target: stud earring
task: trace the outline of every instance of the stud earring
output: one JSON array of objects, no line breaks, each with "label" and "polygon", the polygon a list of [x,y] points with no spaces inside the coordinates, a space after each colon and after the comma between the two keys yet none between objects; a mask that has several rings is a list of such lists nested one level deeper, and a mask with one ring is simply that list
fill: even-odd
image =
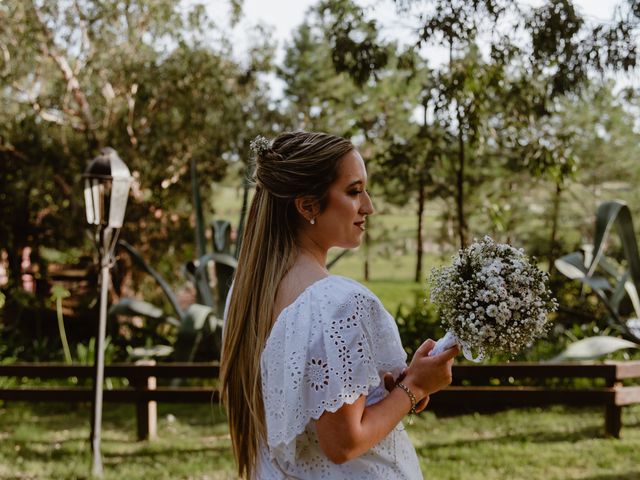
[{"label": "stud earring", "polygon": [[315,218],[313,218],[310,220],[310,224],[313,225],[315,225],[316,221],[315,222]]}]

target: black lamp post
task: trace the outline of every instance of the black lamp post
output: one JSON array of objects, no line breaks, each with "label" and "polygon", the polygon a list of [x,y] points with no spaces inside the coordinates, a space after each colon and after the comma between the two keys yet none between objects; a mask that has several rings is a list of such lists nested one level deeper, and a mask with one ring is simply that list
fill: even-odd
[{"label": "black lamp post", "polygon": [[95,367],[93,412],[91,438],[92,455],[92,476],[102,477],[103,470],[100,450],[104,371],[104,347],[106,331],[107,298],[110,275],[109,271],[114,261],[114,252],[118,235],[123,223],[127,200],[132,178],[128,168],[113,148],[103,148],[100,155],[91,161],[83,176],[85,180],[84,193],[86,208],[86,215],[88,223],[96,226],[95,238],[99,250],[101,271],[100,282],[100,304],[99,325],[95,345]]}]

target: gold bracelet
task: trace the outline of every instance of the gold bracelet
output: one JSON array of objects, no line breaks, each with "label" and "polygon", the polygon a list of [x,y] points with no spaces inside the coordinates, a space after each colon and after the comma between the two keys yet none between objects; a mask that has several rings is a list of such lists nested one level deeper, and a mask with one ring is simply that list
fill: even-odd
[{"label": "gold bracelet", "polygon": [[411,408],[409,412],[408,412],[410,416],[410,423],[412,423],[412,416],[417,413],[416,411],[416,407],[417,403],[415,395],[411,391],[406,385],[398,381],[397,386],[399,387],[408,395],[411,402]]}]

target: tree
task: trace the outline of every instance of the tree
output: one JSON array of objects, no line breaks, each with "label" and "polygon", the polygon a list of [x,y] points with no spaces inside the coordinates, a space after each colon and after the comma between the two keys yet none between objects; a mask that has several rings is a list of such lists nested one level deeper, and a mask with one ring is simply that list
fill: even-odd
[{"label": "tree", "polygon": [[[181,6],[169,0],[100,1],[22,2],[11,0],[0,4],[0,175],[4,180],[0,186],[0,212],[5,220],[0,228],[0,249],[9,252],[11,289],[19,288],[21,250],[28,246],[33,249],[32,261],[37,269],[39,297],[47,298],[46,261],[78,262],[80,256],[91,251],[85,229],[81,177],[87,161],[105,144],[114,147],[129,166],[135,178],[122,237],[129,240],[154,267],[175,283],[180,272],[174,266],[194,257],[193,226],[196,213],[191,200],[190,177],[206,199],[213,182],[223,177],[228,167],[249,158],[248,143],[254,135],[280,129],[285,119],[278,111],[259,75],[272,68],[273,45],[261,38],[251,50],[248,61],[241,64],[232,58],[232,46],[224,41],[211,46],[207,37],[216,26],[206,17],[203,5]],[[153,300],[160,297],[151,281],[136,271],[136,290]],[[20,295],[8,295],[7,319],[14,305]],[[210,217],[215,206],[206,201],[203,217]]]},{"label": "tree", "polygon": [[[231,45],[205,46],[205,32],[216,26],[206,17],[202,4],[183,9],[170,0],[120,2],[115,0],[106,2],[78,1],[48,2],[4,2],[1,15],[11,19],[0,34],[4,58],[1,97],[3,116],[1,142],[5,169],[18,171],[33,182],[47,182],[35,191],[25,190],[32,202],[44,204],[28,210],[52,228],[43,236],[41,231],[26,233],[21,222],[6,227],[13,233],[2,238],[16,238],[16,245],[8,249],[13,253],[28,241],[57,247],[82,245],[82,236],[77,234],[78,215],[82,210],[79,179],[86,161],[103,145],[115,147],[137,178],[124,235],[135,232],[144,252],[160,260],[167,244],[183,244],[193,212],[189,201],[189,166],[194,163],[199,177],[208,179],[202,186],[207,194],[210,181],[221,178],[229,162],[247,157],[249,140],[255,133],[268,131],[280,118],[257,74],[270,68],[273,48],[268,42],[253,49],[248,67],[231,60]],[[3,208],[13,210],[13,185],[5,183],[3,195],[10,200]],[[149,222],[152,213],[158,221]]]},{"label": "tree", "polygon": [[[408,119],[407,107],[397,96],[407,84],[407,72],[393,68],[386,69],[386,63],[395,64],[391,59],[395,51],[395,46],[386,44],[377,38],[378,33],[376,21],[367,19],[364,11],[350,0],[332,0],[323,2],[308,11],[305,21],[294,34],[293,42],[288,46],[280,74],[286,83],[285,93],[294,125],[308,129],[329,131],[352,139],[368,161],[368,171],[374,187],[379,186],[376,182],[376,158],[385,148],[385,138],[391,137],[387,133],[400,123],[398,118]],[[369,223],[364,242],[365,255],[364,278],[369,279],[369,247],[373,230]]]},{"label": "tree", "polygon": [[[433,126],[437,125],[456,139],[456,145],[449,145],[448,159],[453,167],[458,238],[462,247],[467,240],[468,223],[465,206],[473,197],[470,190],[474,183],[477,187],[484,181],[482,172],[490,162],[494,169],[505,169],[512,173],[526,169],[530,174],[553,176],[556,189],[556,200],[551,228],[551,249],[555,244],[559,199],[564,181],[575,169],[571,135],[550,127],[557,123],[558,99],[579,94],[589,79],[588,71],[626,70],[634,69],[638,30],[637,1],[626,2],[617,9],[619,21],[611,26],[587,26],[569,0],[552,0],[531,11],[522,10],[515,3],[498,0],[483,0],[475,2],[455,1],[429,1],[429,8],[418,10],[417,19],[419,25],[416,48],[426,45],[445,46],[449,52],[449,61],[433,73],[434,82],[425,82],[427,103],[433,110]],[[410,16],[412,7],[425,5],[421,0],[396,1],[402,12]],[[531,39],[531,46],[516,43],[511,39],[519,35]],[[482,40],[489,55],[480,55],[477,45]]]}]

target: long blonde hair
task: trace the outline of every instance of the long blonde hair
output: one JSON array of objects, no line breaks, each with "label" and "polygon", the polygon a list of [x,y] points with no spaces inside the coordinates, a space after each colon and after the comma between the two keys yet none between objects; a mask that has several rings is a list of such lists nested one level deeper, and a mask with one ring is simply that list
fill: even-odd
[{"label": "long blonde hair", "polygon": [[351,142],[343,138],[323,133],[301,132],[287,132],[278,136],[270,147],[266,146],[257,154],[255,176],[256,188],[249,212],[227,315],[223,343],[220,374],[222,387],[222,398],[227,410],[233,449],[240,477],[252,478],[255,471],[259,444],[266,441],[266,425],[261,384],[260,358],[273,324],[274,305],[280,281],[294,263],[297,253],[296,236],[299,223],[302,219],[295,206],[295,198],[308,197],[317,201],[321,212],[326,206],[328,188],[336,178],[340,159],[354,148]]}]

